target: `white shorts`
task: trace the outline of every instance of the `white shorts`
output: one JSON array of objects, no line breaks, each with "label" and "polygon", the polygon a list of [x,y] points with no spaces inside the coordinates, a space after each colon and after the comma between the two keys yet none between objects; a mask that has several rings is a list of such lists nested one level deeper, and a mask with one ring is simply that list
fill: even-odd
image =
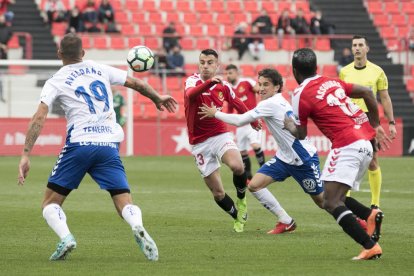
[{"label": "white shorts", "polygon": [[261,130],[257,131],[252,128],[250,124],[249,124],[236,128],[236,139],[237,145],[240,151],[243,151],[248,150],[252,147],[249,146],[254,143],[261,145],[261,134],[262,134]]},{"label": "white shorts", "polygon": [[192,149],[192,153],[195,159],[196,164],[203,178],[208,176],[221,166],[220,161],[225,152],[231,149],[239,150],[236,145],[231,134],[227,132],[210,138],[198,144],[194,145]]},{"label": "white shorts", "polygon": [[321,180],[326,181],[333,181],[343,183],[349,186],[354,190],[358,191],[362,179],[373,157],[373,150],[371,142],[366,140],[359,140],[351,144],[340,148],[332,149],[331,150],[326,160],[324,168],[322,173]]}]

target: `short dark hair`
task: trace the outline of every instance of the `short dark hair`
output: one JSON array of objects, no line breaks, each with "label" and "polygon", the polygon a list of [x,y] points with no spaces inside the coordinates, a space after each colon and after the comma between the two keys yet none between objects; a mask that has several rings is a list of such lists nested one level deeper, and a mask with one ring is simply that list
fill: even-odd
[{"label": "short dark hair", "polygon": [[301,48],[295,51],[294,51],[292,59],[292,67],[305,78],[308,77],[315,75],[317,70],[317,58],[315,53],[312,49],[306,48]]},{"label": "short dark hair", "polygon": [[230,64],[226,66],[225,69],[226,70],[230,70],[234,69],[234,70],[238,71],[238,67],[237,66],[233,64]]},{"label": "short dark hair", "polygon": [[82,41],[78,35],[71,33],[64,36],[60,43],[60,48],[59,50],[63,58],[68,59],[75,59],[81,57],[82,49]]},{"label": "short dark hair", "polygon": [[267,78],[271,81],[274,86],[278,85],[280,86],[277,92],[281,92],[283,87],[283,79],[281,75],[276,69],[270,68],[265,68],[258,72],[258,77],[262,77]]},{"label": "short dark hair", "polygon": [[352,41],[355,39],[364,39],[365,40],[365,44],[368,46],[369,46],[368,41],[366,37],[361,35],[354,35],[352,39]]},{"label": "short dark hair", "polygon": [[208,56],[206,55],[212,55],[216,57],[218,60],[218,53],[213,49],[205,49],[201,51],[201,54]]}]

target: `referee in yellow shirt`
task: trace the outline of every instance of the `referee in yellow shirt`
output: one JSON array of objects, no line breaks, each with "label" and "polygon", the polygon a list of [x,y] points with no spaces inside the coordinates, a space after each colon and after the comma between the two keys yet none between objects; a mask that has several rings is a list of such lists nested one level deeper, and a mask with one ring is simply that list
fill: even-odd
[{"label": "referee in yellow shirt", "polygon": [[[363,36],[359,36],[355,35],[352,40],[352,50],[354,57],[354,62],[342,68],[339,74],[339,78],[344,81],[361,85],[371,88],[375,96],[379,93],[380,98],[384,111],[385,115],[388,120],[389,126],[390,138],[394,139],[397,133],[396,130],[392,102],[388,92],[388,81],[383,69],[367,60],[367,54],[369,51],[368,40]],[[371,208],[378,208],[380,203],[380,193],[382,181],[382,176],[378,161],[377,152],[374,152],[373,158],[369,166],[368,172],[371,195]],[[352,99],[363,111],[368,112],[367,108],[363,99]]]}]

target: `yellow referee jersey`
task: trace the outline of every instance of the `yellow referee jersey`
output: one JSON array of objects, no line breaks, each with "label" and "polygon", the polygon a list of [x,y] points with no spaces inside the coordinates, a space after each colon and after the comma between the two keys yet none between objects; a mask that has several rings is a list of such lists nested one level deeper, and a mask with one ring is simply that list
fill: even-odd
[{"label": "yellow referee jersey", "polygon": [[[377,92],[378,91],[384,90],[388,89],[388,81],[386,76],[384,72],[380,67],[373,63],[367,60],[366,67],[359,69],[354,68],[354,62],[344,67],[340,70],[339,77],[343,81],[360,85],[371,88],[376,98]],[[365,112],[369,111],[368,110],[365,103],[363,99],[351,99]]]}]

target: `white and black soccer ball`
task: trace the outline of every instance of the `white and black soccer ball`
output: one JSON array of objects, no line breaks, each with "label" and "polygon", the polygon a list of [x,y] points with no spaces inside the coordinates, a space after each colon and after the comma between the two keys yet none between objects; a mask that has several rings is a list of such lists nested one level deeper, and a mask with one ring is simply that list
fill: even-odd
[{"label": "white and black soccer ball", "polygon": [[127,62],[129,66],[133,71],[137,72],[141,72],[149,70],[153,65],[155,60],[153,52],[147,47],[142,45],[141,45],[133,47],[129,50],[127,58]]}]

